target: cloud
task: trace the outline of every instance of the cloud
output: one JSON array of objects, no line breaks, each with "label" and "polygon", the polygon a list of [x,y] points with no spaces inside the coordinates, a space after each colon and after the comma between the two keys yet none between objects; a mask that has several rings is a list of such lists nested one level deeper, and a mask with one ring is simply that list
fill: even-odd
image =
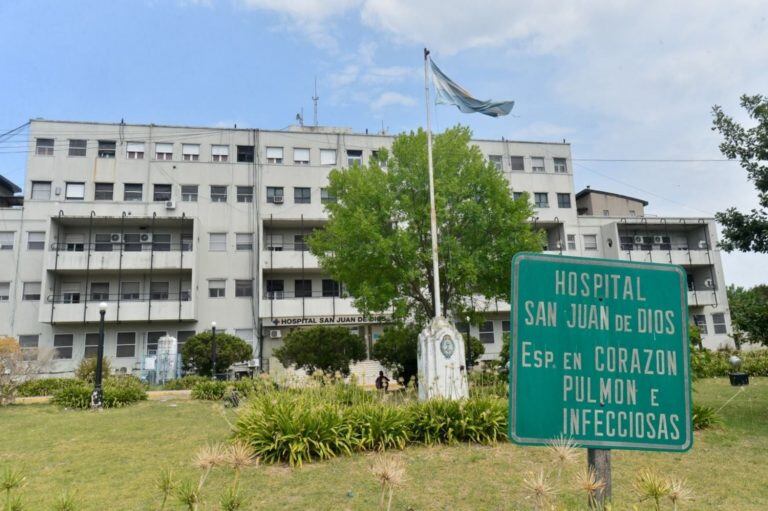
[{"label": "cloud", "polygon": [[414,98],[392,91],[388,91],[379,95],[379,97],[371,103],[371,107],[375,110],[379,110],[393,106],[403,106],[408,107],[413,106],[417,103]]}]

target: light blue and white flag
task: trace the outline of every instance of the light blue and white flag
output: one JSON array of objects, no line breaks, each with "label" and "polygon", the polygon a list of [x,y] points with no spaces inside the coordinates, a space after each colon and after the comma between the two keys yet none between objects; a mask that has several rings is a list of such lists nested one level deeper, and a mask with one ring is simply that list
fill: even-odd
[{"label": "light blue and white flag", "polygon": [[456,105],[462,113],[481,113],[493,117],[503,116],[509,114],[514,105],[514,101],[509,101],[479,100],[475,98],[466,90],[457,84],[449,78],[438,68],[434,62],[430,59],[433,81],[436,92],[436,103]]}]

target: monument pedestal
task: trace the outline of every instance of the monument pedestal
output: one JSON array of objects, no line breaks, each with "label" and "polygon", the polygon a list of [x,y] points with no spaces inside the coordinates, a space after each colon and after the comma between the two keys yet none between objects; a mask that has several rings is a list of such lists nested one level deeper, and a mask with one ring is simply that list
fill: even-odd
[{"label": "monument pedestal", "polygon": [[462,336],[446,318],[440,317],[433,319],[419,335],[418,346],[418,392],[420,400],[426,400],[435,398],[460,399],[468,397],[468,385],[465,365],[465,344]]}]

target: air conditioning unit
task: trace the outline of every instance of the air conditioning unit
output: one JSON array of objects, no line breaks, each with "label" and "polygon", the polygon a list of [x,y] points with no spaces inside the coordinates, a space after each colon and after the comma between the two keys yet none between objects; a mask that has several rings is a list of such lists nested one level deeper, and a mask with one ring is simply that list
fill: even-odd
[{"label": "air conditioning unit", "polygon": [[711,289],[714,287],[714,283],[712,279],[710,278],[709,278],[704,281],[704,283],[705,287]]},{"label": "air conditioning unit", "polygon": [[270,330],[269,332],[269,336],[272,340],[273,339],[281,338],[281,330],[275,330],[277,329],[273,330]]},{"label": "air conditioning unit", "polygon": [[283,196],[274,196],[273,199],[273,203],[276,204],[282,204],[283,202]]},{"label": "air conditioning unit", "polygon": [[699,250],[700,249],[706,249],[707,247],[707,242],[704,240],[700,240],[698,243]]},{"label": "air conditioning unit", "polygon": [[637,235],[639,236],[634,236],[634,243],[637,244],[643,244],[643,236],[641,236]]},{"label": "air conditioning unit", "polygon": [[121,233],[112,233],[110,236],[110,241],[113,243],[120,243],[123,241],[122,237],[123,237]]},{"label": "air conditioning unit", "polygon": [[141,233],[140,236],[140,241],[143,243],[151,243],[152,241],[152,234],[150,233]]},{"label": "air conditioning unit", "polygon": [[165,209],[170,210],[172,210],[176,208],[176,204],[175,201],[171,200],[169,200],[165,202]]},{"label": "air conditioning unit", "polygon": [[664,243],[664,241],[663,236],[655,236],[653,237],[653,241],[655,244],[659,244]]}]

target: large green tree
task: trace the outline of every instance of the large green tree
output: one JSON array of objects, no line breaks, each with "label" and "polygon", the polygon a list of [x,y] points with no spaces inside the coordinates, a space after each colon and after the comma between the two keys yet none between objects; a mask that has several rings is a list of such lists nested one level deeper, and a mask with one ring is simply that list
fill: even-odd
[{"label": "large green tree", "polygon": [[274,351],[275,356],[286,368],[292,364],[305,369],[309,374],[319,369],[327,373],[334,373],[338,371],[346,376],[350,371],[349,366],[351,362],[356,362],[366,358],[366,348],[363,339],[359,336],[351,333],[347,327],[316,326],[307,328],[299,328],[292,331],[285,337],[284,344]]},{"label": "large green tree", "polygon": [[731,320],[735,330],[734,335],[739,345],[745,340],[755,343],[761,343],[768,346],[768,285],[759,285],[749,289],[732,285],[727,288],[728,299],[731,315]]},{"label": "large green tree", "polygon": [[[433,294],[426,133],[420,130],[397,136],[386,160],[330,172],[328,189],[339,201],[328,205],[329,223],[310,237],[310,248],[333,277],[346,284],[358,308],[366,314],[393,310],[396,318],[416,317],[417,322],[433,316],[435,308]],[[471,143],[471,131],[458,125],[434,137],[433,149],[441,283],[440,296],[447,314],[462,318],[475,312],[473,296],[508,300],[511,260],[516,251],[540,251],[542,237],[531,229],[529,221],[533,213],[527,195],[515,201],[511,196],[509,184],[501,172],[485,159],[479,148]]]},{"label": "large green tree", "polygon": [[759,206],[748,213],[741,212],[733,207],[716,214],[717,221],[723,226],[721,247],[728,252],[735,250],[750,252],[768,253],[768,163],[768,98],[760,95],[742,95],[740,104],[757,124],[753,127],[746,128],[724,113],[720,106],[713,106],[713,129],[722,135],[723,141],[720,145],[720,150],[726,157],[739,160],[741,166],[747,171],[748,179],[754,183],[758,193]]},{"label": "large green tree", "polygon": [[[204,376],[211,376],[212,364],[212,341],[213,337],[211,331],[203,331],[191,337],[185,342],[181,352],[183,366],[185,370],[192,371]],[[230,365],[236,362],[246,361],[252,358],[253,351],[251,346],[239,337],[219,331],[216,335],[216,374],[226,373]]]}]

